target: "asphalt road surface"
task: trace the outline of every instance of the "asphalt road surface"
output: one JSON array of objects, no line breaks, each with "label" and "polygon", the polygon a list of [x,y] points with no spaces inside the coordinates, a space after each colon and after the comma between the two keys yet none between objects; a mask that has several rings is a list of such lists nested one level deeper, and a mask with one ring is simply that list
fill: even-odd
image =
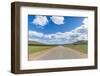
[{"label": "asphalt road surface", "polygon": [[34,60],[50,60],[63,59],[74,59],[87,58],[87,54],[84,54],[77,51],[73,49],[62,46],[59,46],[49,49],[43,53],[36,57],[32,56],[34,57],[30,56],[31,58],[29,59]]}]

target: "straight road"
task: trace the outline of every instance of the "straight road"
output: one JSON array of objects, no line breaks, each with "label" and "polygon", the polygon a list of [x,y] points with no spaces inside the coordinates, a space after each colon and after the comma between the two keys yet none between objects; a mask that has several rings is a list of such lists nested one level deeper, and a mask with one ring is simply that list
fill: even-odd
[{"label": "straight road", "polygon": [[31,55],[31,61],[32,60],[50,60],[63,59],[74,59],[87,58],[87,55],[79,52],[73,49],[62,46],[59,46],[49,49],[43,53],[36,57],[33,57],[33,59]]}]

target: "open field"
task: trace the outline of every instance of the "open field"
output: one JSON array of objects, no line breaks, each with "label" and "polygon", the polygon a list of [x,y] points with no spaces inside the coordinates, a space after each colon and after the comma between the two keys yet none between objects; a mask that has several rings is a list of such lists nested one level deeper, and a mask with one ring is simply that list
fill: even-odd
[{"label": "open field", "polygon": [[87,52],[88,54],[87,48],[88,50],[87,43],[83,41],[78,41],[80,42],[76,42],[72,44],[62,44],[64,45],[60,44],[62,45],[52,44],[53,45],[49,44],[44,44],[36,42],[29,42],[28,47],[28,59],[31,60],[46,60],[61,59],[74,59],[83,58],[87,58]]},{"label": "open field", "polygon": [[38,53],[29,54],[28,59],[31,60],[50,60],[63,59],[74,59],[87,58],[87,54],[82,53],[76,50],[72,49],[68,47],[60,46],[56,46],[49,49],[44,50],[46,51],[36,52]]},{"label": "open field", "polygon": [[38,45],[40,46],[32,45],[28,45],[28,53],[30,54],[42,51],[46,51],[44,50],[49,49],[51,48],[55,46],[50,46]]},{"label": "open field", "polygon": [[64,47],[68,47],[74,49],[83,53],[87,54],[88,53],[87,49],[88,50],[87,44],[81,44],[73,45],[75,44],[72,44],[68,45],[64,45]]}]

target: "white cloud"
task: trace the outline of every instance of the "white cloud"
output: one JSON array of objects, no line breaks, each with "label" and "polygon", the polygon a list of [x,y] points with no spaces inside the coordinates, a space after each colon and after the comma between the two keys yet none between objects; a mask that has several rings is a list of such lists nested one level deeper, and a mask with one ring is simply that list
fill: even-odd
[{"label": "white cloud", "polygon": [[37,25],[40,26],[45,26],[48,22],[48,20],[46,16],[36,16],[32,23]]},{"label": "white cloud", "polygon": [[87,26],[88,22],[88,18],[86,18],[83,20],[83,24],[86,24]]},{"label": "white cloud", "polygon": [[85,18],[83,21],[83,25],[81,25],[85,28],[88,28],[88,18]]},{"label": "white cloud", "polygon": [[39,41],[39,39],[37,38],[38,39],[29,37],[29,39],[27,40],[32,41]]},{"label": "white cloud", "polygon": [[62,16],[53,16],[49,18],[53,21],[51,22],[53,22],[58,25],[64,24],[64,17]]},{"label": "white cloud", "polygon": [[29,35],[30,37],[34,36],[39,37],[43,37],[43,33],[41,33],[34,31],[29,31]]},{"label": "white cloud", "polygon": [[63,32],[62,34],[62,32],[58,32],[54,34],[44,34],[39,32],[33,31],[29,31],[29,39],[32,40],[41,42],[49,44],[48,43],[54,44],[52,43],[58,44],[56,43],[60,44],[61,43],[62,44],[75,42],[81,40],[87,40],[88,38],[88,28],[84,27],[84,25],[87,26],[85,23],[79,27],[76,28],[71,31],[67,32]]},{"label": "white cloud", "polygon": [[77,39],[78,40],[87,40],[88,38],[88,18],[85,18],[83,21],[83,25],[82,25],[79,27],[78,27],[73,30],[72,29],[73,34],[78,36]]}]

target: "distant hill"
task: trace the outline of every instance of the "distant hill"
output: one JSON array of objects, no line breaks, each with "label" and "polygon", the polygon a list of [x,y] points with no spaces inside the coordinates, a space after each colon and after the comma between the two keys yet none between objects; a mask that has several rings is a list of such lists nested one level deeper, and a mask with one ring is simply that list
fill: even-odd
[{"label": "distant hill", "polygon": [[85,40],[81,40],[73,43],[71,44],[87,44],[89,42]]},{"label": "distant hill", "polygon": [[[51,46],[63,45],[67,45],[65,44],[45,44],[40,42],[34,41],[28,41],[28,44],[31,45],[51,45],[49,46],[53,45]],[[77,41],[73,43],[69,43],[74,45],[81,44],[87,44],[89,42],[85,40],[79,40],[81,41]]]},{"label": "distant hill", "polygon": [[41,46],[41,45],[46,46],[57,46],[59,44],[48,44],[42,43],[35,41],[28,41],[28,45],[32,45]]},{"label": "distant hill", "polygon": [[28,44],[44,44],[36,41],[28,41]]}]

